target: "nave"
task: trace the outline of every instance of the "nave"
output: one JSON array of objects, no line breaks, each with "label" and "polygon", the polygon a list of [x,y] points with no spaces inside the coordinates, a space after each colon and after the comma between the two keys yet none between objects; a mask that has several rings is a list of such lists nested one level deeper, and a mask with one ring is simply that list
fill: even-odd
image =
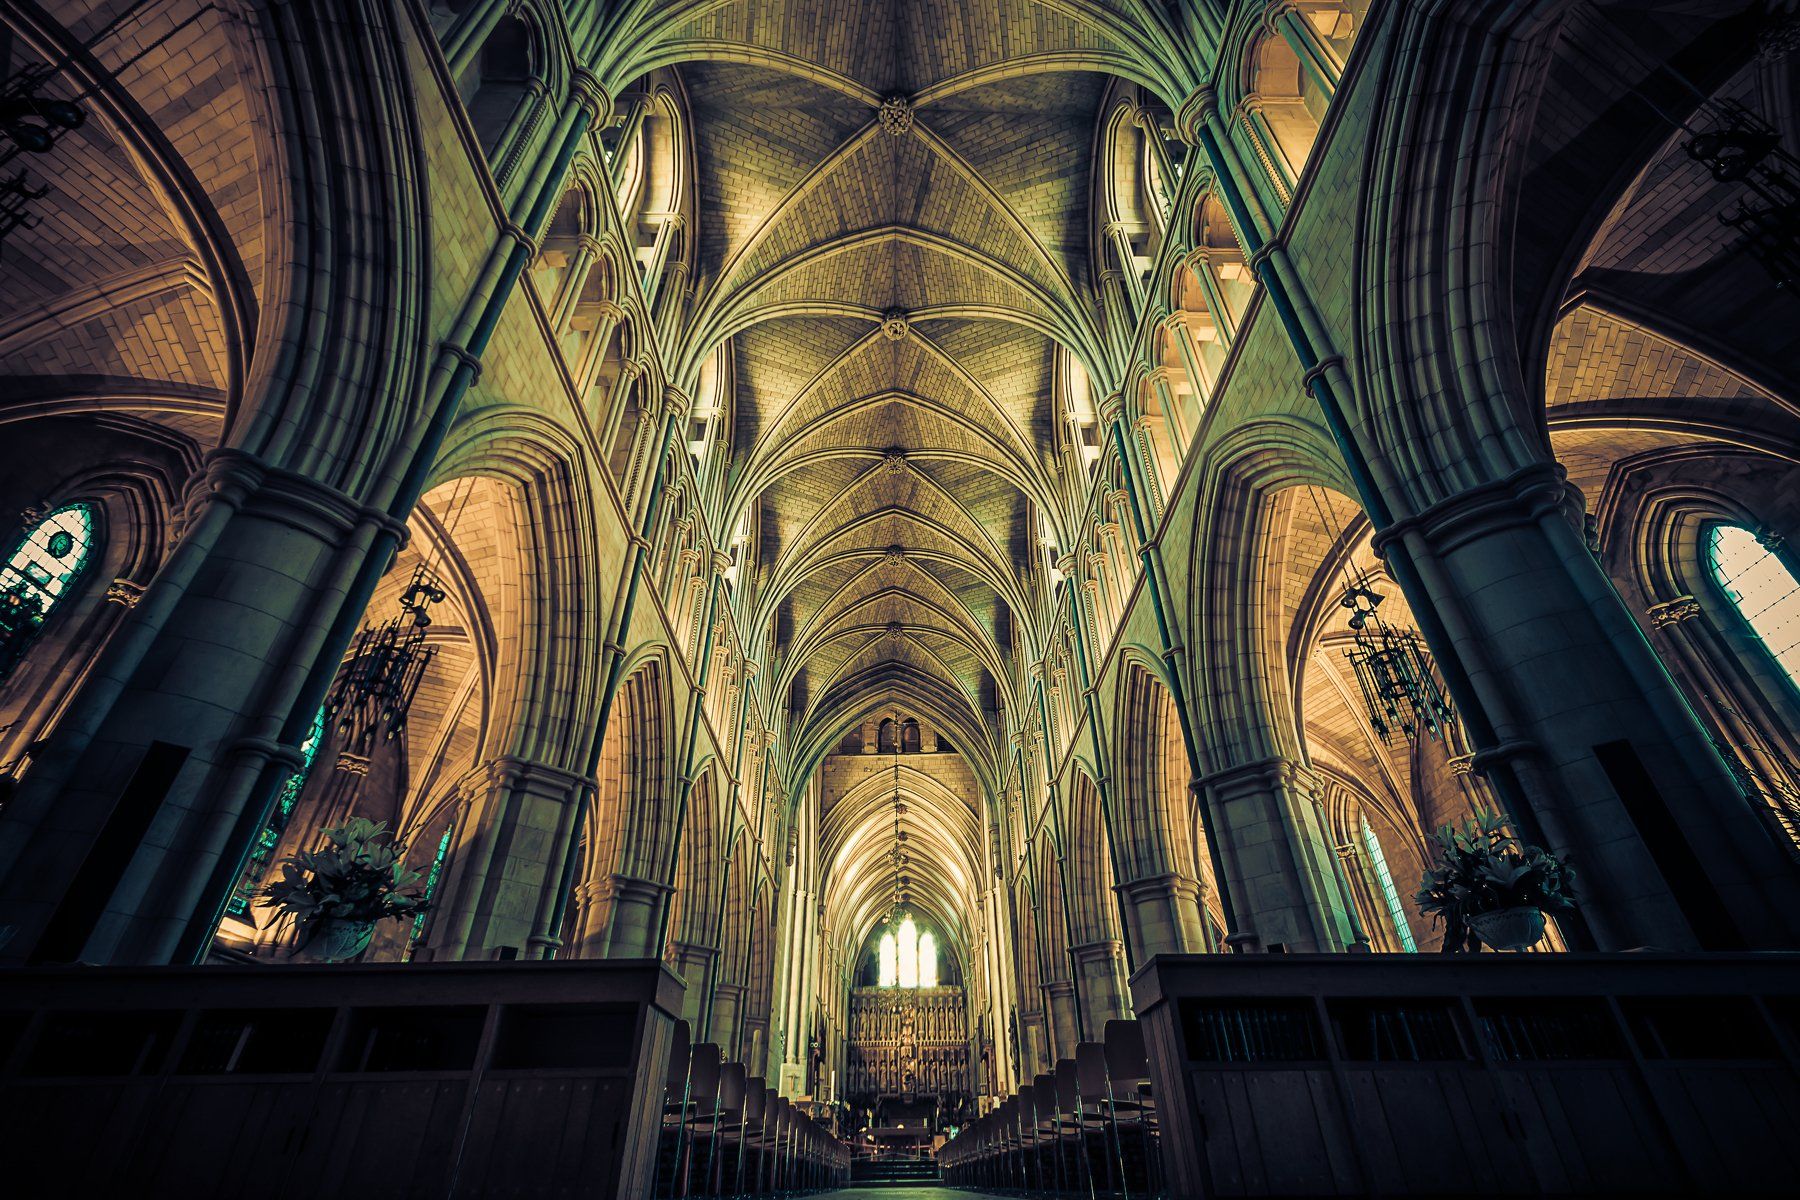
[{"label": "nave", "polygon": [[70,1193],[530,1195],[772,1196],[911,1172],[1033,1195],[1774,1192],[1795,1170],[1800,863],[1800,11],[1788,0],[0,0],[0,1174],[54,1164]]}]

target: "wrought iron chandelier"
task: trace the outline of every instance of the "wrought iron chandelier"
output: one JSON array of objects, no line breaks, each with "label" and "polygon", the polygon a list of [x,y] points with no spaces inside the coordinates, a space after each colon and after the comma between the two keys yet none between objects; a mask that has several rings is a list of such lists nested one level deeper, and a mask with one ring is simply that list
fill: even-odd
[{"label": "wrought iron chandelier", "polygon": [[[1609,53],[1587,53],[1596,69],[1613,77],[1673,132],[1687,135],[1680,145],[1689,158],[1705,167],[1717,183],[1742,186],[1732,208],[1717,214],[1720,223],[1743,234],[1741,248],[1764,267],[1779,289],[1792,290],[1800,279],[1800,160],[1783,147],[1778,129],[1742,103],[1712,96],[1671,66],[1645,54],[1632,35],[1590,5],[1594,28],[1613,43]],[[1757,36],[1756,58],[1770,65],[1790,57],[1800,45],[1800,18],[1776,13]],[[1655,76],[1673,81],[1694,105],[1688,114],[1673,109],[1643,86],[1643,79]]]},{"label": "wrought iron chandelier", "polygon": [[360,632],[347,662],[336,677],[326,703],[327,717],[335,722],[340,748],[337,769],[366,775],[370,756],[378,741],[391,741],[404,730],[408,713],[436,648],[426,644],[430,605],[445,600],[445,592],[425,565],[418,566],[407,589],[400,598],[401,611],[378,626],[367,626]]},{"label": "wrought iron chandelier", "polygon": [[[76,50],[52,62],[28,64],[0,82],[0,169],[22,154],[43,155],[50,153],[64,135],[86,124],[88,91],[64,98],[48,95],[51,84],[77,56],[91,53],[101,43],[154,9],[153,0],[134,0],[106,24],[88,36]],[[49,195],[49,186],[34,187],[25,170],[0,177],[0,243],[14,230],[34,227],[38,219],[30,210],[30,203]],[[139,48],[137,53],[109,69],[115,78],[207,14],[219,11],[216,4],[206,3]]]},{"label": "wrought iron chandelier", "polygon": [[1375,733],[1389,741],[1396,731],[1415,741],[1422,731],[1439,738],[1454,714],[1450,701],[1437,680],[1429,655],[1415,631],[1389,626],[1376,611],[1385,598],[1369,586],[1365,577],[1350,581],[1339,603],[1350,612],[1348,622],[1354,646],[1347,651]]},{"label": "wrought iron chandelier", "polygon": [[1800,277],[1800,161],[1781,147],[1779,133],[1760,117],[1735,102],[1717,102],[1708,106],[1716,111],[1716,125],[1691,137],[1683,146],[1689,156],[1706,167],[1715,181],[1744,186],[1733,208],[1717,217],[1722,224],[1744,234],[1744,249],[1768,271],[1778,288],[1791,288]]},{"label": "wrought iron chandelier", "polygon": [[[50,152],[63,135],[85,124],[85,110],[73,101],[46,96],[43,90],[54,72],[49,66],[27,67],[0,86],[0,167],[5,167],[22,154],[44,155]],[[0,180],[0,241],[15,229],[36,225],[37,218],[28,210],[31,202],[47,196],[49,187],[33,187],[25,171],[21,169]]]},{"label": "wrought iron chandelier", "polygon": [[906,847],[907,836],[902,825],[902,818],[907,810],[902,798],[900,779],[900,722],[896,713],[893,723],[895,731],[893,808],[894,806],[894,845],[889,854],[892,871],[891,897],[885,923],[890,926],[897,926],[909,901],[908,885],[911,881],[906,869],[910,860]]},{"label": "wrought iron chandelier", "polygon": [[22,576],[0,592],[0,680],[5,680],[24,657],[41,626],[44,606],[36,589]]}]

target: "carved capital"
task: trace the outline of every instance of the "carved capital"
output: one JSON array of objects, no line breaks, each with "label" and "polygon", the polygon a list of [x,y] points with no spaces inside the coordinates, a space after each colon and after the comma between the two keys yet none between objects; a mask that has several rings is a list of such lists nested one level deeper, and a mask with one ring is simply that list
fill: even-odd
[{"label": "carved capital", "polygon": [[1660,629],[1681,623],[1700,615],[1702,611],[1701,603],[1692,595],[1682,595],[1665,602],[1653,605],[1646,610],[1646,615],[1649,619],[1653,628]]},{"label": "carved capital", "polygon": [[106,602],[119,604],[128,609],[136,606],[144,593],[146,585],[124,578],[115,578],[108,586],[105,597]]},{"label": "carved capital", "polygon": [[1215,118],[1218,112],[1218,100],[1216,91],[1210,87],[1198,88],[1180,105],[1175,114],[1175,129],[1183,141],[1191,145],[1196,145],[1200,142],[1199,132],[1203,125]]}]

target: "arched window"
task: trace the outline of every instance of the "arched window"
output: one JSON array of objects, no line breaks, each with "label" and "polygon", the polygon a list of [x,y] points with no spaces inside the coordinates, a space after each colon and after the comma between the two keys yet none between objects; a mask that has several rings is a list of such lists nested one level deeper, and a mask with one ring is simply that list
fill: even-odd
[{"label": "arched window", "polygon": [[879,960],[878,983],[880,987],[893,987],[897,985],[898,975],[897,943],[894,933],[890,932],[883,935],[879,944]]},{"label": "arched window", "polygon": [[921,932],[911,915],[902,917],[898,925],[884,933],[879,940],[877,955],[877,981],[879,987],[912,989],[939,987],[940,967],[936,936],[928,931]]},{"label": "arched window", "polygon": [[1740,526],[1722,524],[1714,527],[1709,540],[1709,563],[1714,579],[1791,683],[1800,689],[1800,583],[1772,547],[1778,544],[1772,536],[1761,538]]},{"label": "arched window", "polygon": [[1379,841],[1366,818],[1359,815],[1360,833],[1370,869],[1373,874],[1393,928],[1405,952],[1416,952],[1417,948],[1396,886]]},{"label": "arched window", "polygon": [[28,528],[0,570],[0,682],[11,674],[57,609],[75,593],[75,586],[92,561],[95,544],[95,511],[86,503],[74,503],[55,510]]},{"label": "arched window", "polygon": [[423,892],[427,907],[421,909],[415,917],[410,930],[408,956],[423,940],[431,910],[429,905],[436,897],[451,845],[454,829],[454,824],[445,827],[438,841],[432,862],[426,876]]}]

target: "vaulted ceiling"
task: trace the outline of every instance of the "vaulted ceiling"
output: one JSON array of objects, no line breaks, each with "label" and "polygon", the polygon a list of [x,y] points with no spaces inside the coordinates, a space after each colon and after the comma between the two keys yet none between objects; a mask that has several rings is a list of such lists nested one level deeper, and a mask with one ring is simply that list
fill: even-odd
[{"label": "vaulted ceiling", "polygon": [[900,704],[931,719],[982,767],[997,765],[1012,653],[1036,641],[1032,575],[1042,523],[1064,524],[1054,444],[1055,380],[1071,360],[1101,379],[1108,374],[1089,259],[1090,166],[1100,105],[1112,79],[1093,65],[1123,51],[1102,10],[1021,1],[951,6],[799,0],[714,6],[660,32],[667,40],[644,61],[676,65],[692,106],[698,182],[695,305],[683,352],[692,370],[725,344],[733,450],[725,512],[727,527],[754,526],[759,535],[756,627],[775,629],[772,652],[796,747],[824,747],[867,713]]},{"label": "vaulted ceiling", "polygon": [[[695,305],[682,352],[691,375],[724,345],[733,435],[724,527],[758,532],[754,628],[769,630],[777,696],[788,705],[790,755],[803,770],[863,718],[903,710],[932,722],[990,787],[1004,769],[1003,729],[1016,654],[1040,655],[1042,530],[1066,536],[1069,482],[1058,477],[1056,380],[1074,363],[1100,381],[1110,377],[1089,249],[1091,162],[1111,65],[1132,62],[1127,19],[1104,5],[1004,1],[936,6],[899,0],[750,0],[687,9],[687,18],[645,21],[640,66],[675,66],[691,104],[698,183]],[[893,836],[885,801],[835,814],[831,873],[849,926],[864,927],[886,877]],[[983,869],[972,810],[920,862],[915,892],[957,907]],[[931,788],[907,788],[916,809],[933,811]]]}]

